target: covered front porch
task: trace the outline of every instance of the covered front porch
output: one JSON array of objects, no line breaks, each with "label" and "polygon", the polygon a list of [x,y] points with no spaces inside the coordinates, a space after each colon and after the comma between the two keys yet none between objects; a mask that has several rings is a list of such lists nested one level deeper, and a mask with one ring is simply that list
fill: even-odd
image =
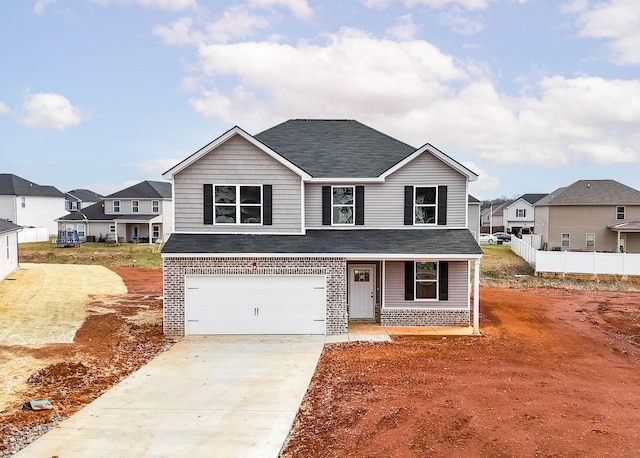
[{"label": "covered front porch", "polygon": [[625,222],[619,223],[607,226],[609,229],[617,234],[616,253],[640,253],[640,221],[627,221]]},{"label": "covered front porch", "polygon": [[150,244],[162,242],[162,215],[124,215],[114,220],[114,229],[113,236],[118,243],[146,243]]}]

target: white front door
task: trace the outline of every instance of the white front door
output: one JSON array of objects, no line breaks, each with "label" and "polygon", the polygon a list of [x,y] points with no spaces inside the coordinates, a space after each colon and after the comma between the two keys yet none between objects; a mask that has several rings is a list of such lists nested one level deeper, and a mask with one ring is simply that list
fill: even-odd
[{"label": "white front door", "polygon": [[372,264],[366,264],[362,265],[349,265],[349,307],[351,319],[375,319],[375,314],[374,304],[375,302],[375,289],[376,267]]}]

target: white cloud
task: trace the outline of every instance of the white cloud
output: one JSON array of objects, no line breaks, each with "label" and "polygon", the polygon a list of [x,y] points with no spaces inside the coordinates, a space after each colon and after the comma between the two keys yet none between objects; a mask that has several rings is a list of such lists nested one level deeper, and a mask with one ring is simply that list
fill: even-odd
[{"label": "white cloud", "polygon": [[472,35],[478,33],[484,29],[484,24],[481,20],[472,19],[462,14],[457,6],[448,11],[444,12],[439,16],[439,23],[451,27],[452,30],[463,35]]},{"label": "white cloud", "polygon": [[26,96],[21,107],[22,115],[19,120],[24,125],[31,128],[40,128],[61,130],[79,125],[82,121],[91,118],[88,114],[83,113],[78,107],[74,107],[68,99],[62,95],[54,93],[34,93]]},{"label": "white cloud", "polygon": [[397,20],[395,25],[391,27],[386,30],[386,34],[390,37],[406,41],[414,39],[419,30],[418,26],[414,23],[411,13],[406,15],[400,16]]},{"label": "white cloud", "polygon": [[197,4],[196,0],[92,0],[90,2],[104,6],[114,2],[125,4],[137,3],[138,4],[145,7],[152,7],[166,10],[175,11],[183,10],[191,8],[196,8]]},{"label": "white cloud", "polygon": [[491,2],[495,2],[498,0],[405,0],[405,5],[412,7],[416,5],[424,5],[436,9],[451,5],[464,7],[469,10],[486,9]]},{"label": "white cloud", "polygon": [[34,5],[33,12],[34,14],[38,15],[42,15],[45,13],[45,9],[47,5],[55,2],[55,0],[37,0]]},{"label": "white cloud", "polygon": [[5,103],[0,102],[0,115],[3,114],[8,113],[10,111],[9,107],[4,104]]},{"label": "white cloud", "polygon": [[473,162],[467,161],[462,163],[463,165],[477,174],[479,179],[469,184],[470,189],[470,193],[475,195],[476,197],[488,195],[501,187],[501,182],[497,177],[493,176],[484,169]]},{"label": "white cloud", "polygon": [[383,10],[389,7],[394,1],[395,0],[360,0],[360,4],[361,2],[365,7],[370,8],[374,8],[379,10]]},{"label": "white cloud", "polygon": [[140,180],[128,180],[118,184],[108,183],[110,184],[98,183],[90,184],[81,186],[86,189],[90,189],[93,191],[106,196],[113,193],[127,188],[140,183]]},{"label": "white cloud", "polygon": [[183,158],[179,159],[163,158],[156,158],[146,162],[138,164],[136,167],[136,169],[142,172],[147,173],[161,174],[174,166],[180,162]]},{"label": "white cloud", "polygon": [[249,5],[254,8],[269,8],[275,6],[283,6],[289,9],[298,19],[307,20],[311,18],[313,14],[313,11],[306,0],[249,0]]},{"label": "white cloud", "polygon": [[636,0],[614,0],[598,3],[591,7],[585,0],[576,0],[563,6],[562,11],[569,13],[578,14],[579,34],[585,37],[599,38],[609,40],[609,47],[613,53],[612,60],[620,65],[640,65],[640,3]]}]

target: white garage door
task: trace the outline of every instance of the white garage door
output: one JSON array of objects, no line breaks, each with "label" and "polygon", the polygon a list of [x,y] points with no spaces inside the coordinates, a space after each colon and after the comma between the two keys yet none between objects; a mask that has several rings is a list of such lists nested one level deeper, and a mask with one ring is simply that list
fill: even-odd
[{"label": "white garage door", "polygon": [[185,331],[186,335],[213,334],[325,334],[326,303],[325,276],[265,276],[251,275],[249,276],[187,276],[185,280]]}]

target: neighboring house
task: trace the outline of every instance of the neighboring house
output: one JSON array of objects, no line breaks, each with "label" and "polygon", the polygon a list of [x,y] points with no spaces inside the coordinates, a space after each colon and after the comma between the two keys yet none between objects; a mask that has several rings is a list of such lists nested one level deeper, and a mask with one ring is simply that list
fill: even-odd
[{"label": "neighboring house", "polygon": [[489,207],[481,210],[481,226],[489,228],[488,232],[494,232],[498,229],[503,230],[504,226],[504,219],[503,215],[506,207],[512,201],[508,201],[500,204],[492,205]]},{"label": "neighboring house", "polygon": [[524,194],[506,206],[503,213],[505,230],[510,233],[517,234],[524,232],[534,233],[535,215],[535,210],[534,205],[548,194]]},{"label": "neighboring house", "polygon": [[77,232],[81,241],[108,240],[120,242],[133,242],[152,243],[166,240],[171,232],[173,225],[173,212],[171,183],[156,181],[145,181],[107,196],[102,201],[77,211],[72,212],[58,219],[59,230],[65,234]]},{"label": "neighboring house", "polygon": [[542,250],[602,251],[615,252],[622,251],[640,253],[640,191],[634,189],[613,180],[580,180],[567,187],[560,188],[535,203],[535,232],[541,235]]},{"label": "neighboring house", "polygon": [[1,173],[0,178],[0,219],[4,219],[24,227],[46,227],[49,234],[55,234],[57,230],[56,218],[65,211],[65,194],[52,186],[40,185],[27,180],[13,174]]},{"label": "neighboring house", "polygon": [[9,275],[15,271],[18,267],[18,232],[22,227],[0,218],[0,281],[4,280]]},{"label": "neighboring house", "polygon": [[[477,331],[479,295],[479,266],[482,252],[468,228],[467,185],[478,176],[428,143],[417,149],[354,120],[290,120],[253,136],[236,126],[163,174],[174,182],[175,231],[162,249],[164,286],[164,333],[173,336],[196,334],[346,334],[349,320],[371,320],[386,326],[469,326],[471,318]],[[470,282],[472,260],[475,274]],[[473,313],[470,305],[473,288]]]},{"label": "neighboring house", "polygon": [[481,201],[469,194],[468,199],[468,227],[471,232],[477,241],[478,236],[480,233],[480,221],[481,205]]},{"label": "neighboring house", "polygon": [[73,211],[81,210],[89,206],[99,202],[105,197],[90,190],[84,189],[75,189],[77,190],[68,191],[66,194],[66,211],[70,212]]}]

